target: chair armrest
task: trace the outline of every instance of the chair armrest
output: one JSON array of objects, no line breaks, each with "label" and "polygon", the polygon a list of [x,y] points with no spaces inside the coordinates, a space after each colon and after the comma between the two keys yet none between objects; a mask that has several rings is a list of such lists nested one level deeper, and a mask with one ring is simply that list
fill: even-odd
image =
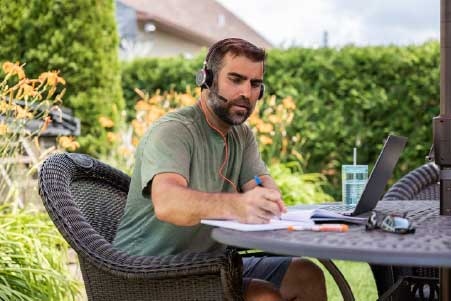
[{"label": "chair armrest", "polygon": [[241,258],[236,251],[228,248],[225,252],[209,253],[202,252],[196,253],[183,253],[175,255],[159,256],[139,256],[129,255],[125,252],[114,249],[111,244],[100,237],[96,243],[100,246],[93,252],[88,252],[93,248],[85,248],[76,250],[78,255],[91,264],[104,271],[119,277],[149,279],[154,279],[194,275],[213,274],[220,274],[224,272],[230,274],[233,278],[237,276],[241,279],[242,275],[242,263]]}]

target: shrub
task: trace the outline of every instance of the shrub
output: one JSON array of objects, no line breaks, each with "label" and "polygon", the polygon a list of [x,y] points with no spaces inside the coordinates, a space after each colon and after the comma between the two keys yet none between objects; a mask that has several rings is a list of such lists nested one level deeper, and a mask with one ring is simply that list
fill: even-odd
[{"label": "shrub", "polygon": [[297,108],[293,122],[287,131],[289,136],[298,134],[303,138],[304,144],[291,146],[306,157],[308,169],[319,171],[330,176],[337,190],[339,186],[341,164],[352,163],[352,148],[357,144],[359,148],[359,162],[373,164],[383,144],[383,139],[391,132],[409,137],[409,142],[397,167],[396,177],[422,164],[432,142],[432,117],[439,114],[439,48],[437,43],[431,42],[420,46],[396,47],[346,47],[342,49],[292,49],[284,51],[277,50],[271,51],[266,80],[269,91],[280,97],[291,96],[296,100]]},{"label": "shrub", "polygon": [[[40,133],[45,131],[52,117],[59,114],[50,114],[51,111],[60,112],[60,107],[64,90],[60,93],[55,92],[65,85],[65,80],[55,72],[44,72],[35,79],[31,79],[27,77],[22,65],[18,63],[4,62],[1,67],[5,76],[0,83],[0,154],[2,173],[0,183],[0,216],[0,300],[4,301],[11,300],[55,300],[75,300],[80,287],[79,283],[70,278],[67,266],[67,256],[68,247],[51,222],[46,214],[17,208],[25,205],[19,200],[18,192],[31,187],[24,187],[35,173],[39,162],[27,166],[18,162],[17,157],[22,155],[22,148],[18,142],[34,140],[39,150],[37,139]],[[70,137],[60,137],[60,143],[67,147],[76,147],[77,143]],[[27,172],[19,177],[11,177],[12,170],[18,170],[19,166]],[[34,130],[29,125],[39,121],[43,123]],[[54,150],[51,148],[42,152],[43,156]],[[39,156],[38,160],[44,159]]]},{"label": "shrub", "polygon": [[[30,189],[23,185],[34,176],[41,157],[55,150],[54,147],[42,151],[38,139],[40,134],[46,130],[53,118],[61,118],[61,106],[64,90],[65,80],[55,72],[44,72],[35,79],[31,79],[27,77],[22,65],[18,63],[4,62],[1,67],[5,76],[0,82],[0,154],[1,164],[0,193],[3,197],[0,202],[17,201],[23,207],[23,203],[18,194]],[[79,145],[72,137],[59,137],[59,143],[64,149],[75,150]],[[35,151],[28,156],[33,157],[31,169],[23,160],[24,155],[24,147],[28,148],[27,152],[31,152],[34,143]],[[23,174],[16,180],[17,174]],[[57,94],[56,91],[62,88],[61,92]]]},{"label": "shrub", "polygon": [[116,113],[121,111],[124,106],[120,82],[120,72],[117,52],[118,48],[118,40],[114,15],[114,2],[110,0],[81,0],[77,1],[63,0],[34,0],[30,1],[20,0],[18,1],[4,1],[0,7],[0,56],[0,61],[8,60],[26,62],[28,71],[32,77],[36,77],[43,70],[59,70],[67,82],[66,100],[65,104],[74,110],[75,115],[80,118],[82,135],[80,141],[83,151],[96,154],[106,151],[106,134],[99,125],[98,116],[108,116],[118,123],[120,116]]},{"label": "shrub", "polygon": [[333,202],[334,200],[331,196],[324,192],[323,188],[328,185],[327,178],[320,173],[304,173],[300,163],[296,161],[285,163],[274,163],[268,167],[271,174],[278,186],[281,192],[285,204],[290,206],[298,204],[312,204],[326,202]]},{"label": "shrub", "polygon": [[0,209],[0,300],[4,301],[13,300],[23,301],[46,300],[52,301],[69,300],[75,300],[81,285],[70,277],[67,265],[67,254],[68,248],[67,244],[58,232],[46,214],[34,212],[28,209],[14,212],[8,205],[2,205]]}]

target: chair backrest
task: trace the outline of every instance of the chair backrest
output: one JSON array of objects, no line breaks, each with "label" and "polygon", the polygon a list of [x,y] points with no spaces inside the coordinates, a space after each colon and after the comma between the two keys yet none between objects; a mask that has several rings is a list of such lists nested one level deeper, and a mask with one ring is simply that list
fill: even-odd
[{"label": "chair backrest", "polygon": [[434,163],[428,163],[419,167],[405,175],[392,186],[386,193],[383,198],[383,200],[440,200],[439,171],[440,173],[438,166]]},{"label": "chair backrest", "polygon": [[45,161],[40,169],[39,186],[41,196],[50,216],[62,234],[74,248],[84,236],[91,235],[95,232],[111,244],[116,233],[118,224],[123,214],[130,182],[130,177],[122,172],[86,155],[71,153],[53,155]]}]

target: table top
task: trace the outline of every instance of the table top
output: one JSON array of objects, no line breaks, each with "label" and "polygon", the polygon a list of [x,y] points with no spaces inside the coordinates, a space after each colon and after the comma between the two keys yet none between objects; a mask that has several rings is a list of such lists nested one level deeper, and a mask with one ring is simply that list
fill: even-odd
[{"label": "table top", "polygon": [[366,262],[376,264],[451,267],[451,217],[439,216],[439,201],[424,201],[416,200],[414,201],[380,201],[375,210],[382,212],[400,214],[407,212],[407,216],[415,226],[416,230],[415,234],[398,234],[390,233],[379,230],[366,231],[364,225],[352,225],[347,233],[277,230],[253,232],[244,232],[216,227],[212,232],[212,237],[216,240],[227,245],[260,250],[275,254],[297,256],[308,256],[323,259],[335,259]]}]

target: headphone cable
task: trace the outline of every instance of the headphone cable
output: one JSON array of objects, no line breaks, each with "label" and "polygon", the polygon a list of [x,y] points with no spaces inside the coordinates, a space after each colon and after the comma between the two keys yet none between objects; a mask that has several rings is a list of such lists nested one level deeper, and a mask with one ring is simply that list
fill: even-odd
[{"label": "headphone cable", "polygon": [[222,138],[224,142],[225,146],[225,157],[223,162],[219,170],[218,171],[219,176],[221,177],[232,186],[238,194],[238,190],[236,186],[231,180],[226,177],[222,173],[226,163],[228,160],[228,148],[227,137],[218,129],[213,125],[210,122],[207,116],[206,110],[204,106],[205,105],[202,100],[202,97],[200,100],[201,109],[205,117],[206,121],[210,128],[211,128],[217,132]]}]

